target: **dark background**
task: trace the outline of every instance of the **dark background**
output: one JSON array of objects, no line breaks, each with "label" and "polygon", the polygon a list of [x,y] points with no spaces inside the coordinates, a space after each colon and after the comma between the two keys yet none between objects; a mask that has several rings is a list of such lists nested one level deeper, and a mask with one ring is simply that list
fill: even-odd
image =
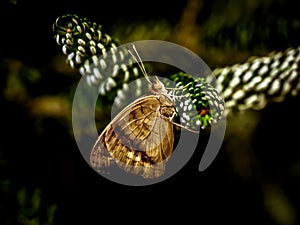
[{"label": "dark background", "polygon": [[[269,104],[266,108],[260,111],[251,110],[228,116],[227,129],[223,145],[216,159],[208,169],[202,172],[198,172],[198,166],[205,144],[199,142],[199,148],[185,167],[169,179],[154,185],[138,187],[121,185],[110,181],[95,173],[83,159],[73,137],[71,119],[72,115],[71,108],[73,94],[80,77],[78,72],[68,67],[62,54],[53,37],[52,26],[57,17],[69,13],[74,13],[98,22],[113,36],[119,38],[122,43],[146,39],[157,39],[175,42],[188,48],[200,56],[213,69],[244,62],[251,56],[263,56],[272,51],[279,51],[299,45],[300,20],[296,1],[221,0],[205,1],[89,1],[8,1],[2,0],[0,7],[1,34],[0,49],[0,122],[1,126],[0,157],[0,224],[101,224],[105,222],[142,223],[164,223],[177,222],[207,224],[299,224],[300,197],[299,192],[300,181],[299,124],[299,97],[289,98],[280,103]],[[103,117],[103,124],[110,122]]]}]

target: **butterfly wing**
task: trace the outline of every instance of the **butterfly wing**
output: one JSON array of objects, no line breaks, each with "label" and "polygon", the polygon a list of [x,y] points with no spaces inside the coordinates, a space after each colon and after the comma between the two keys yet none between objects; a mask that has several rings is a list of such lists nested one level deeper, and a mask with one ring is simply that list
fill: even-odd
[{"label": "butterfly wing", "polygon": [[163,95],[148,95],[140,98],[121,111],[107,126],[100,135],[92,150],[90,157],[91,165],[97,170],[101,170],[115,163],[127,172],[141,175],[146,178],[152,178],[161,176],[165,170],[165,163],[173,151],[174,139],[173,125],[171,119],[174,113],[175,109],[172,101]]}]

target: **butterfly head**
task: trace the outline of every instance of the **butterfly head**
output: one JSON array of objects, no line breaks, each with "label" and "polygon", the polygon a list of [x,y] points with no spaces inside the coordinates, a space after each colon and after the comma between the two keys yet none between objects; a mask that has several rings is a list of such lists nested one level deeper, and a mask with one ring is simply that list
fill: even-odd
[{"label": "butterfly head", "polygon": [[154,80],[151,85],[151,93],[156,94],[167,94],[166,88],[165,87],[163,83],[159,80],[157,76],[154,76]]}]

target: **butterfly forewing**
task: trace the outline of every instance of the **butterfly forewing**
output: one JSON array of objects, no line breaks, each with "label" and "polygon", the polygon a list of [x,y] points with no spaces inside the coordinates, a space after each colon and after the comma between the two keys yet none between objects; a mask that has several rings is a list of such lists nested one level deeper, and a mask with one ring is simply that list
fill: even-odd
[{"label": "butterfly forewing", "polygon": [[109,124],[100,135],[92,150],[90,158],[91,165],[97,170],[104,171],[108,167],[116,163],[121,168],[128,172],[141,175],[146,178],[154,178],[162,175],[165,170],[165,164],[173,149],[174,141],[174,136],[172,119],[175,111],[173,102],[166,96],[162,94],[144,96],[136,100],[119,113]]}]

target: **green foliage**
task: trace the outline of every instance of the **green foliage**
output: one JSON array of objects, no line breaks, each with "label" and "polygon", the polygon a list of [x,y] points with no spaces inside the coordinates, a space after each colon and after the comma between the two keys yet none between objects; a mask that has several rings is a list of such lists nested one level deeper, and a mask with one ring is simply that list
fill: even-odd
[{"label": "green foliage", "polygon": [[[11,215],[2,215],[1,221],[5,224],[13,224],[17,223],[23,225],[53,225],[57,224],[55,216],[56,216],[57,206],[56,204],[47,205],[43,200],[42,190],[39,187],[33,190],[29,190],[25,187],[22,187],[16,191],[16,196],[13,192],[15,191],[11,183],[12,182],[8,180],[0,181],[0,193],[6,196],[12,196],[10,200],[16,203],[15,211],[12,217],[8,217]],[[4,201],[5,202],[1,202],[0,207],[2,208],[6,206],[2,204],[12,204]]]}]

